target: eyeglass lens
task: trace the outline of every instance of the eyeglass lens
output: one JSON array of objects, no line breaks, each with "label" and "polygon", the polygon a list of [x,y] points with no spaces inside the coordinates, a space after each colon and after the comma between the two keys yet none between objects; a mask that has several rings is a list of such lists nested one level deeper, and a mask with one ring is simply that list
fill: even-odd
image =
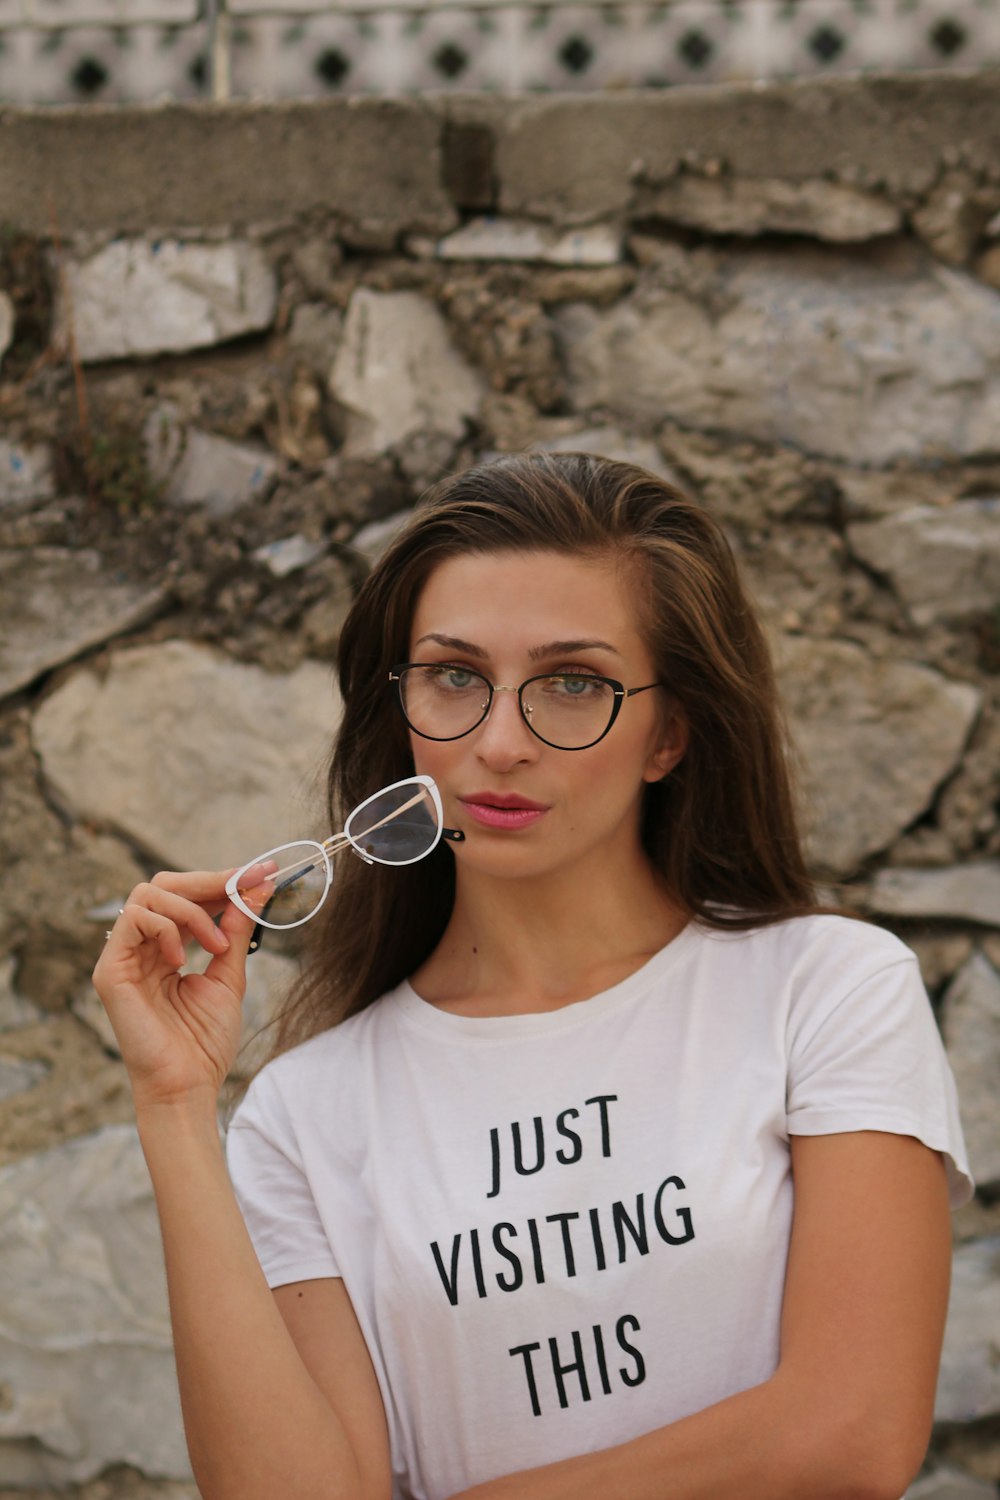
[{"label": "eyeglass lens", "polygon": [[345,831],[354,846],[376,862],[392,865],[410,863],[422,857],[434,846],[439,832],[439,821],[435,804],[427,787],[413,782],[377,794],[355,810],[345,823]]},{"label": "eyeglass lens", "polygon": [[278,869],[268,869],[267,855],[241,875],[235,891],[242,901],[268,924],[276,926],[292,926],[309,918],[322,903],[327,889],[327,861],[320,846],[315,843],[304,842],[281,849],[270,860],[271,867],[278,862]]},{"label": "eyeglass lens", "polygon": [[[609,726],[615,707],[615,692],[607,681],[587,675],[562,674],[538,677],[525,684],[521,691],[522,710],[530,728],[547,743],[563,748],[582,748],[601,738]],[[474,729],[486,715],[490,699],[489,681],[470,669],[440,665],[406,667],[400,674],[399,691],[405,717],[416,732],[429,738],[443,740],[458,738]]]},{"label": "eyeglass lens", "polygon": [[380,792],[357,807],[347,819],[343,837],[330,838],[325,846],[307,840],[270,851],[241,872],[235,886],[235,895],[268,927],[291,927],[310,919],[322,904],[329,886],[330,855],[349,843],[358,853],[377,863],[397,865],[415,862],[430,852],[441,834],[436,803],[428,787],[417,781],[408,781]]}]

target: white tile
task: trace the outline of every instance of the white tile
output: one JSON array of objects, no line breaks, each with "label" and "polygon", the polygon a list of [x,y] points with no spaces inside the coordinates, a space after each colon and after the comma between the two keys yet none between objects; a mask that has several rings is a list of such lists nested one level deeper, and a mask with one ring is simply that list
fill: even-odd
[{"label": "white tile", "polygon": [[[18,27],[31,21],[31,7],[30,0],[0,0],[0,32],[9,28]],[[0,59],[0,68],[2,68],[2,59]]]},{"label": "white tile", "polygon": [[678,0],[667,7],[650,7],[645,27],[635,38],[639,64],[636,81],[640,84],[708,83],[755,76],[745,57],[751,27],[746,6],[734,6],[728,11],[715,0]]},{"label": "white tile", "polygon": [[118,0],[122,23],[130,26],[167,25],[192,25],[199,20],[199,0]]},{"label": "white tile", "polygon": [[40,33],[26,29],[14,29],[0,34],[0,97],[7,103],[14,105],[34,103],[39,97],[37,92],[38,74],[34,64]]},{"label": "white tile", "polygon": [[615,8],[574,5],[549,9],[535,8],[527,13],[521,37],[520,63],[521,87],[527,89],[553,89],[563,91],[583,91],[625,86],[631,81],[631,40],[624,14]]},{"label": "white tile", "polygon": [[207,40],[204,26],[187,27],[141,26],[130,31],[132,45],[121,59],[120,74],[124,96],[131,100],[172,98],[182,100],[208,97],[207,81],[198,69],[199,62],[205,67]]}]

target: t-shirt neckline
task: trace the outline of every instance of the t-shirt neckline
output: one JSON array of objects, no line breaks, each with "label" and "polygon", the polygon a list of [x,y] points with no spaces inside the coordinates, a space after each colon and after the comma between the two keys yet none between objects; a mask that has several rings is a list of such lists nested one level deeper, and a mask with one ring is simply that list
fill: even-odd
[{"label": "t-shirt neckline", "polygon": [[422,998],[407,979],[400,984],[391,997],[403,1018],[443,1037],[475,1039],[510,1039],[527,1036],[536,1037],[578,1028],[617,1009],[664,979],[696,939],[699,924],[692,918],[681,931],[629,976],[611,987],[585,999],[549,1011],[498,1016],[478,1017],[449,1012]]}]

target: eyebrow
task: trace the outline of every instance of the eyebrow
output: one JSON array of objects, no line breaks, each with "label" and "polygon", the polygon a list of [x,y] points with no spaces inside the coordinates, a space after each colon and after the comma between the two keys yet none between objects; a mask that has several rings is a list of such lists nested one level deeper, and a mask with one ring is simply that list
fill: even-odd
[{"label": "eyebrow", "polygon": [[[528,656],[533,661],[543,660],[555,656],[572,654],[579,651],[597,649],[605,650],[619,657],[620,652],[610,643],[597,639],[587,638],[551,642],[529,649]],[[489,653],[479,646],[456,637],[435,633],[420,638],[416,643],[415,648],[426,642],[431,642],[481,660],[489,660]]]}]

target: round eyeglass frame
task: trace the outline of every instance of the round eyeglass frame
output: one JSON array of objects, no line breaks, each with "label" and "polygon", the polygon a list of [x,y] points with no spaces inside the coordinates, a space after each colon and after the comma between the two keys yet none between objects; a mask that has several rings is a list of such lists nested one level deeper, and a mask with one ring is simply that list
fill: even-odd
[{"label": "round eyeglass frame", "polygon": [[[259,945],[260,928],[283,931],[303,925],[314,918],[327,898],[333,879],[332,855],[349,846],[366,864],[382,864],[395,868],[417,863],[431,853],[445,834],[440,793],[434,779],[425,774],[414,774],[380,789],[355,806],[345,820],[344,831],[332,835],[322,842],[310,839],[295,840],[271,849],[244,864],[227,879],[224,890],[233,904],[256,924],[250,951],[254,953]],[[313,909],[305,916],[293,922],[281,923],[270,922],[243,900],[239,893],[239,882],[248,871],[287,850],[307,847],[316,851],[315,865],[308,868],[322,867],[324,874],[324,888]],[[418,785],[429,797],[434,811],[435,830],[433,839],[420,854],[404,860],[387,861],[369,853],[350,830],[357,817],[372,803],[388,793]],[[450,830],[446,836],[455,837]]]},{"label": "round eyeglass frame", "polygon": [[[407,716],[403,698],[403,675],[407,670],[450,665],[450,663],[399,663],[390,669],[387,680],[396,685],[395,699],[405,722],[413,732],[422,738],[441,743],[466,737],[484,722],[490,711],[495,693],[501,691],[516,692],[522,719],[532,734],[549,747],[570,752],[591,748],[602,740],[613,727],[625,699],[664,685],[658,682],[628,689],[618,680],[595,673],[550,672],[534,675],[516,687],[494,684],[480,671],[463,665],[461,669],[482,681],[489,693],[482,713],[475,723],[459,734],[448,736],[433,736],[417,728]],[[575,746],[560,745],[546,739],[532,724],[524,703],[523,693],[532,683],[562,677],[586,677],[605,683],[613,690],[614,698],[608,723],[600,735],[583,745]]]}]

